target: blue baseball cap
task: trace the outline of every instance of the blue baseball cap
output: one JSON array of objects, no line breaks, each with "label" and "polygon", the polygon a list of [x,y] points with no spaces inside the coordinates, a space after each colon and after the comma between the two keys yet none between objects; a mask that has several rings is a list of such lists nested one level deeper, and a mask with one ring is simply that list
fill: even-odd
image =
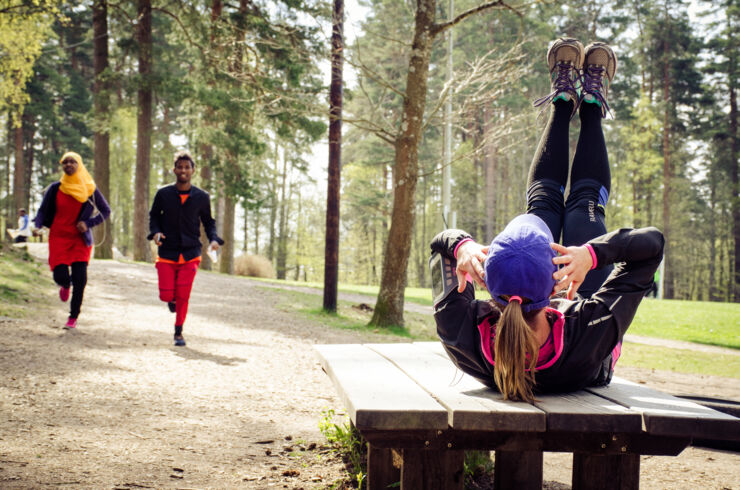
[{"label": "blue baseball cap", "polygon": [[487,288],[494,299],[500,303],[507,304],[508,300],[503,297],[515,295],[530,300],[522,305],[522,310],[526,312],[542,308],[550,304],[549,298],[556,281],[551,277],[558,267],[551,260],[557,255],[550,245],[553,241],[552,234],[545,222],[534,214],[525,214],[516,217],[491,242],[485,264],[485,280]]}]

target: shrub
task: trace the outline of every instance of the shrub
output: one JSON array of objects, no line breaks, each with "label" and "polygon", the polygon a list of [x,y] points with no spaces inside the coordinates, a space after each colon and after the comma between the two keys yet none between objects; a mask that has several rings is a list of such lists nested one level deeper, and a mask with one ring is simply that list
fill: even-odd
[{"label": "shrub", "polygon": [[258,255],[250,255],[244,254],[234,259],[234,270],[235,274],[244,276],[266,278],[275,278],[275,272],[271,263],[266,257]]}]

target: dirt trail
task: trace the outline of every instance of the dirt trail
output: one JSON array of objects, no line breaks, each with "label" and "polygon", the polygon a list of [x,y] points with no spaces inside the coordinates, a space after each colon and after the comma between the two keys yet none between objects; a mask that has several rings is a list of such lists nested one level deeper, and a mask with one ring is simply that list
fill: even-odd
[{"label": "dirt trail", "polygon": [[[22,320],[0,319],[0,488],[44,488],[64,486],[92,488],[320,488],[331,484],[342,472],[341,463],[324,449],[318,426],[324,408],[343,409],[327,376],[322,372],[310,345],[317,343],[372,342],[394,341],[398,338],[332,329],[298,316],[282,303],[279,293],[244,279],[200,272],[196,279],[185,329],[186,349],[171,346],[173,316],[157,298],[156,275],[152,266],[111,261],[93,261],[89,271],[89,283],[77,331],[62,331],[67,309],[48,291],[49,304]],[[690,448],[677,458],[644,458],[642,488],[740,488],[740,454]],[[717,395],[740,399],[738,380],[704,377],[699,382],[693,377],[633,370],[621,374],[641,382],[661,384],[660,388],[694,386]],[[569,463],[563,454],[546,458],[545,480],[569,484]]]}]

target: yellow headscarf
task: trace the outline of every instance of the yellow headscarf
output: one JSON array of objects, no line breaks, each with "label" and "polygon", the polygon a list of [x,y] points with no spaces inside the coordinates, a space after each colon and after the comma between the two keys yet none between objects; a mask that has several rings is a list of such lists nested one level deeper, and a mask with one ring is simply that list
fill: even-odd
[{"label": "yellow headscarf", "polygon": [[60,164],[69,157],[73,158],[78,163],[78,170],[72,175],[63,174],[60,180],[61,183],[60,190],[64,193],[73,197],[79,202],[84,203],[94,193],[96,186],[92,178],[83,164],[81,156],[74,152],[67,152],[60,158]]}]

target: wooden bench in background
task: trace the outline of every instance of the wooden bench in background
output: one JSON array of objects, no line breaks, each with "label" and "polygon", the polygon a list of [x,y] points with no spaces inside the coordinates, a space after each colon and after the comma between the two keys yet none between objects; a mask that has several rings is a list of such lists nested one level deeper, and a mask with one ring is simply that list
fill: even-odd
[{"label": "wooden bench in background", "polygon": [[540,396],[534,405],[503,400],[501,395],[456,369],[439,342],[394,344],[341,344],[316,346],[323,368],[332,380],[354,425],[368,442],[368,489],[383,489],[400,481],[404,490],[463,488],[463,462],[465,450],[495,450],[494,480],[497,489],[542,489],[542,451],[573,452],[572,489],[635,489],[639,487],[640,455],[677,455],[696,438],[740,441],[740,419],[704,407],[616,377],[608,387],[589,389],[571,394]]}]

